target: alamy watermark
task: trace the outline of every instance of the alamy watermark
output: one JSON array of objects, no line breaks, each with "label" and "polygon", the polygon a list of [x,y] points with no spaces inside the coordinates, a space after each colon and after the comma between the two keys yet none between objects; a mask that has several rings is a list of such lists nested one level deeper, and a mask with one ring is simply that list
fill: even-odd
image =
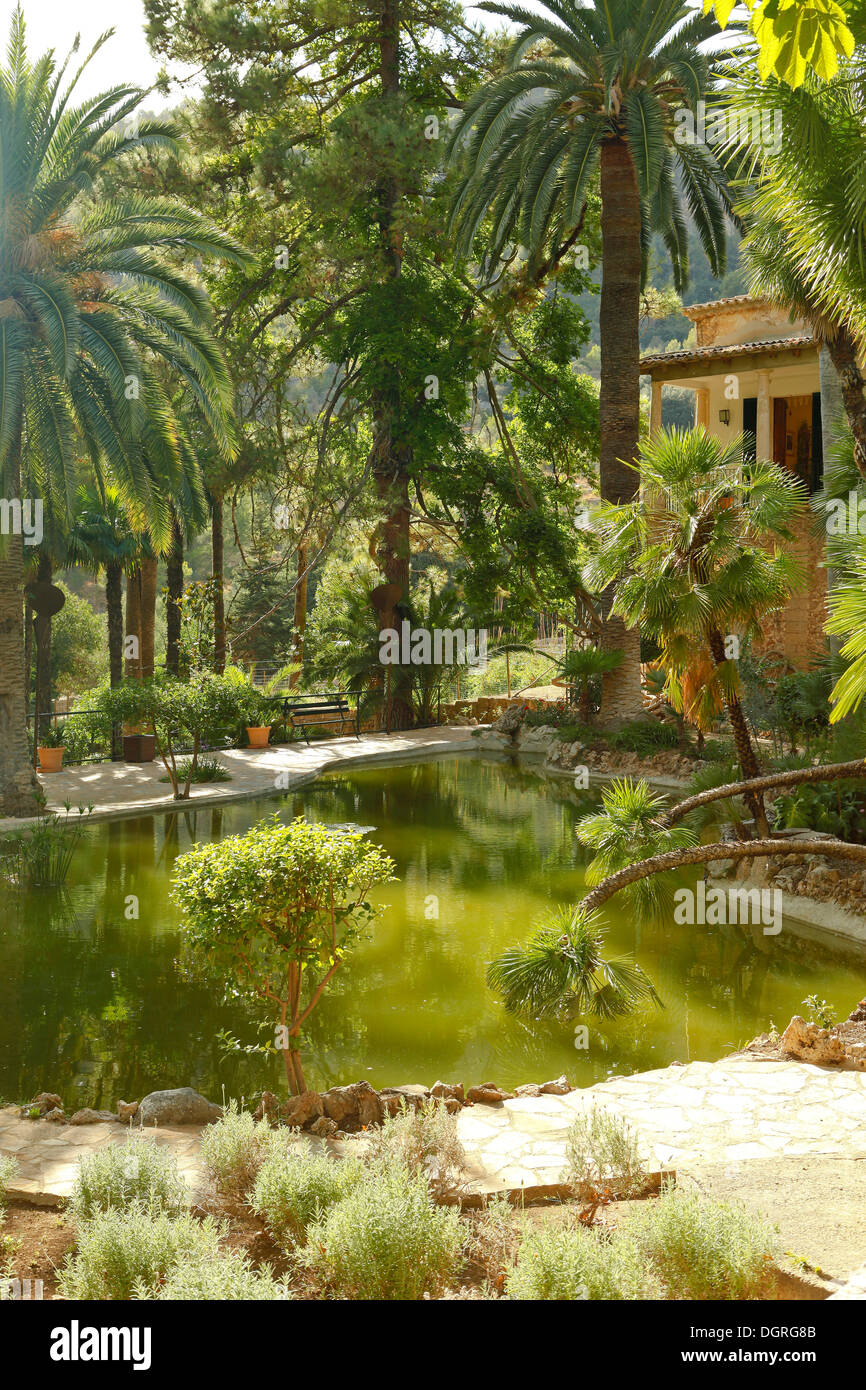
[{"label": "alamy watermark", "polygon": [[708,113],[705,100],[699,100],[694,111],[687,107],[678,108],[674,117],[674,140],[679,144],[715,146],[730,145],[746,142],[777,154],[782,144],[782,109],[763,110],[756,106],[744,107],[739,110],[729,108],[713,109]]},{"label": "alamy watermark", "polygon": [[684,888],[677,889],[674,894],[674,922],[679,925],[761,925],[764,935],[775,936],[781,932],[783,916],[783,895],[780,889],[743,888],[710,886],[700,879],[696,889]]},{"label": "alamy watermark", "polygon": [[477,666],[487,660],[487,630],[461,629],[435,629],[413,628],[409,620],[403,620],[399,632],[395,627],[380,630],[380,662],[384,665],[442,665]]},{"label": "alamy watermark", "polygon": [[39,546],[43,539],[43,504],[41,499],[0,498],[0,535],[23,535],[23,544],[30,546]]}]

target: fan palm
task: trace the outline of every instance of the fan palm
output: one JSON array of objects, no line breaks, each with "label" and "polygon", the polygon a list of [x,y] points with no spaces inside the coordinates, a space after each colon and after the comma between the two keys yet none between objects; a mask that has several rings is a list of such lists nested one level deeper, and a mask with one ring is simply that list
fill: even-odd
[{"label": "fan palm", "polygon": [[[606,509],[600,516],[601,549],[593,564],[595,576],[605,582],[616,581],[615,609],[632,625],[640,624],[661,647],[663,660],[674,681],[694,665],[696,653],[711,658],[707,686],[725,705],[744,779],[758,775],[758,759],[740,700],[741,686],[735,650],[726,639],[760,635],[760,620],[786,602],[800,576],[794,558],[779,543],[791,539],[790,525],[807,505],[802,484],[793,474],[776,465],[759,461],[744,470],[742,462],[743,437],[725,444],[702,429],[663,431],[642,446],[640,464],[643,487],[641,496],[630,503]],[[760,833],[767,833],[766,815],[760,796],[749,801]]]},{"label": "fan palm", "polygon": [[619,668],[623,660],[623,652],[615,650],[602,650],[588,646],[568,653],[563,662],[560,675],[569,686],[575,685],[579,687],[578,703],[579,717],[583,723],[590,724],[592,715],[592,681],[609,675]]},{"label": "fan palm", "polygon": [[[602,810],[581,819],[577,827],[577,837],[581,844],[596,852],[586,871],[586,885],[595,886],[624,867],[661,853],[695,844],[697,839],[693,830],[684,826],[666,828],[659,822],[666,807],[666,799],[651,790],[647,782],[624,779],[602,789]],[[660,878],[653,877],[636,882],[625,890],[642,910],[656,910],[661,904],[664,886]]]},{"label": "fan palm", "polygon": [[[209,302],[194,277],[177,266],[179,256],[246,258],[238,246],[198,215],[174,201],[133,194],[94,199],[99,176],[130,149],[143,145],[177,146],[171,126],[147,119],[126,129],[142,93],[123,85],[73,105],[77,76],[64,87],[66,64],[58,69],[52,53],[30,62],[20,9],[13,16],[7,61],[0,71],[0,490],[7,499],[20,498],[23,455],[27,476],[50,495],[71,498],[77,485],[76,464],[83,458],[97,475],[105,468],[157,537],[169,531],[170,517],[164,484],[178,483],[184,469],[175,416],[157,364],[161,362],[194,401],[224,450],[232,452],[232,385],[212,332]],[[23,703],[22,552],[21,536],[12,536],[0,557],[0,814],[20,814],[32,809],[33,779],[28,767],[25,730],[20,715]]]},{"label": "fan palm", "polygon": [[[512,45],[507,71],[482,86],[466,105],[454,136],[454,150],[468,166],[456,192],[453,217],[460,252],[467,254],[484,224],[488,257],[497,258],[510,241],[522,244],[537,262],[543,245],[554,242],[553,263],[578,235],[597,173],[600,180],[602,261],[600,312],[600,491],[603,499],[617,504],[633,497],[638,479],[631,468],[639,443],[639,311],[651,232],[660,231],[670,254],[677,288],[685,285],[688,269],[685,200],[714,273],[722,273],[725,263],[725,213],[730,204],[723,169],[689,120],[713,85],[715,68],[704,47],[720,31],[713,17],[699,14],[683,0],[545,0],[540,14],[512,4],[482,3],[479,7],[523,25]],[[638,642],[615,622],[603,637],[604,646],[626,646],[630,660],[606,683],[607,712],[632,716],[641,714]]]},{"label": "fan palm", "polygon": [[604,929],[599,925],[598,914],[587,914],[577,908],[561,907],[525,945],[510,948],[488,966],[487,985],[502,995],[506,1010],[530,1014],[534,1017],[593,1016],[609,1020],[623,1016],[650,1002],[660,1006],[660,1000],[649,978],[630,956],[606,959],[603,953]]}]

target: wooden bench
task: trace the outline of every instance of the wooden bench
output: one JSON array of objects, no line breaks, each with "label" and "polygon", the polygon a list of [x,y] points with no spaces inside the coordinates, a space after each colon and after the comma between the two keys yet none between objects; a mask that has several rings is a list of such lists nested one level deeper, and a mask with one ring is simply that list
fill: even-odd
[{"label": "wooden bench", "polygon": [[348,727],[354,731],[356,737],[360,737],[359,728],[359,711],[352,712],[344,695],[315,697],[308,699],[283,701],[283,719],[290,721],[292,727],[301,729],[308,744],[310,743],[308,729],[315,726],[339,726],[341,734]]}]

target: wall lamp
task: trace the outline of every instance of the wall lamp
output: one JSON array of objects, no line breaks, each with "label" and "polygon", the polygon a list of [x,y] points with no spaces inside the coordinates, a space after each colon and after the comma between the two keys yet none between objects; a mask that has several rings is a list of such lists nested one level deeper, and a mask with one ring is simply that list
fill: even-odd
[{"label": "wall lamp", "polygon": [[720,423],[726,426],[729,426],[731,417],[731,413],[729,409],[725,408],[719,410],[719,419]]}]

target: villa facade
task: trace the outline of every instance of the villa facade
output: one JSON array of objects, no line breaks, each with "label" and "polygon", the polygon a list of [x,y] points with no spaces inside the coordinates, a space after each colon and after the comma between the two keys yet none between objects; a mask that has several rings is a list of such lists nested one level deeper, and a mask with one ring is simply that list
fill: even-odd
[{"label": "villa facade", "polygon": [[[770,459],[797,475],[811,494],[820,488],[823,476],[823,441],[820,380],[819,346],[808,326],[765,301],[744,295],[690,306],[683,310],[696,326],[696,346],[642,358],[641,370],[651,381],[651,432],[661,428],[664,386],[685,388],[694,392],[694,420],[725,442],[744,432],[754,436],[757,458]],[[799,669],[809,667],[823,649],[828,575],[824,563],[824,543],[810,514],[798,524],[793,547],[803,570],[804,584],[783,609],[765,625],[762,650]]]}]

